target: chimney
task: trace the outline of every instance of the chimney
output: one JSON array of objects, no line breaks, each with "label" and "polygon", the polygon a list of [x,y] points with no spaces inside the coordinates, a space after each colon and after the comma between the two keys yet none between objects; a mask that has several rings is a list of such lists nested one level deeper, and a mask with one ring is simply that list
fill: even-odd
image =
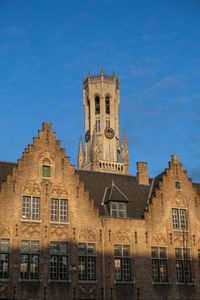
[{"label": "chimney", "polygon": [[141,184],[148,185],[149,183],[149,176],[147,168],[147,163],[145,162],[137,162],[137,179],[139,184]]}]

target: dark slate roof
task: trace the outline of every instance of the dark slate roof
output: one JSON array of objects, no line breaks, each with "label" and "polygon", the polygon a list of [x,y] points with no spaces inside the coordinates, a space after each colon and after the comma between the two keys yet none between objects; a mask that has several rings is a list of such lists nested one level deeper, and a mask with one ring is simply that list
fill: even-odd
[{"label": "dark slate roof", "polygon": [[[89,192],[90,198],[94,200],[94,205],[99,208],[100,215],[108,216],[108,212],[106,206],[102,204],[103,199],[106,188],[110,189],[112,185],[112,181],[114,181],[114,185],[121,191],[120,195],[124,194],[129,201],[127,204],[127,213],[128,217],[133,218],[143,218],[143,214],[146,206],[149,194],[150,189],[150,185],[139,185],[136,176],[108,173],[99,172],[82,170],[76,170],[75,173],[79,175],[80,181],[84,183],[85,187],[85,190]],[[116,198],[117,194],[114,193],[113,197]],[[153,181],[150,179],[150,183]]]},{"label": "dark slate roof", "polygon": [[11,175],[12,173],[13,167],[17,166],[17,163],[10,162],[0,161],[0,185],[1,183],[6,181],[7,175]]},{"label": "dark slate roof", "polygon": [[108,188],[105,189],[105,192],[103,201],[105,204],[110,201],[127,202],[129,202],[129,199],[125,196],[127,195],[124,195],[122,191],[121,192],[117,186],[116,187],[113,180],[112,182],[112,186]]}]

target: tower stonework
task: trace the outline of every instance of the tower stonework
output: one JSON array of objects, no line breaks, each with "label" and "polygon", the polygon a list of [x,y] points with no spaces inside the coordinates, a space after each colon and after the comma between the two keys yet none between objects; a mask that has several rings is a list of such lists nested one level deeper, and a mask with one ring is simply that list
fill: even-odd
[{"label": "tower stonework", "polygon": [[[81,169],[115,173],[128,174],[129,172],[128,157],[128,148],[127,141],[124,145],[120,146],[119,131],[119,107],[120,103],[119,90],[119,78],[116,78],[114,71],[112,76],[103,74],[103,69],[101,69],[101,74],[92,76],[89,71],[87,79],[83,78],[83,101],[85,112],[85,164]],[[125,146],[126,159],[124,163],[122,155],[123,153],[123,146]]]}]

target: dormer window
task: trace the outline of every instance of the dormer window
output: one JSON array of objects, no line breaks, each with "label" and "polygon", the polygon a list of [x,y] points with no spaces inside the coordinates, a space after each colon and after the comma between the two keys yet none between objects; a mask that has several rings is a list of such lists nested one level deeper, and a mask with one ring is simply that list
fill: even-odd
[{"label": "dormer window", "polygon": [[111,203],[110,201],[110,215],[111,217],[120,218],[126,218],[127,216],[127,203],[116,202],[112,201]]},{"label": "dormer window", "polygon": [[108,96],[107,96],[105,100],[105,110],[106,114],[110,114],[110,100]]},{"label": "dormer window", "polygon": [[111,187],[108,187],[105,189],[104,196],[102,203],[102,205],[106,205],[110,217],[117,218],[127,218],[127,205],[129,202],[129,200],[125,195],[114,183],[114,180]]},{"label": "dormer window", "polygon": [[96,96],[95,99],[95,114],[100,114],[100,100],[98,96]]},{"label": "dormer window", "polygon": [[42,168],[42,176],[48,178],[50,177],[50,166],[43,165]]}]

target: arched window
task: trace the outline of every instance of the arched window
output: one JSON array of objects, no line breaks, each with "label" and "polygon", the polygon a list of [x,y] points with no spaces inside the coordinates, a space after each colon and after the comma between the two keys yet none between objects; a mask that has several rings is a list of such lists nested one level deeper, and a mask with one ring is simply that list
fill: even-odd
[{"label": "arched window", "polygon": [[105,110],[106,114],[110,114],[110,100],[108,96],[107,96],[105,100]]},{"label": "arched window", "polygon": [[98,96],[96,96],[95,99],[95,114],[100,114],[100,100]]}]

